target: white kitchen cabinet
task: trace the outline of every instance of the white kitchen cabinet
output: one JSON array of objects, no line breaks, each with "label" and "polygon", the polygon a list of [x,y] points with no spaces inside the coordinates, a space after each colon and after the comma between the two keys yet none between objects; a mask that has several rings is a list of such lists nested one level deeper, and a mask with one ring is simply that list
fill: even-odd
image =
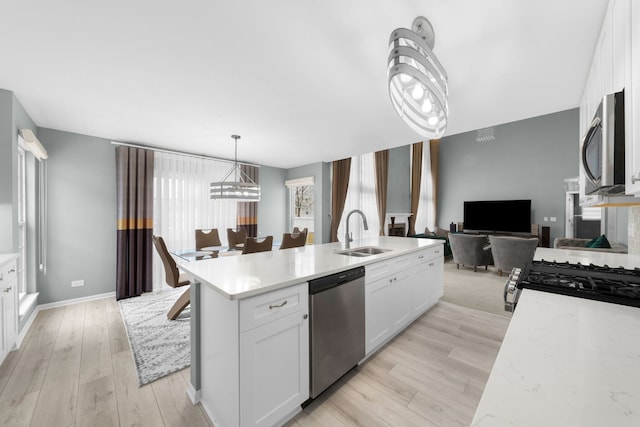
[{"label": "white kitchen cabinet", "polygon": [[240,300],[230,300],[209,286],[195,285],[200,287],[200,321],[202,325],[200,351],[203,356],[201,367],[201,402],[215,425],[244,426],[268,426],[281,424],[301,409],[300,405],[309,398],[309,332],[308,309],[308,283],[303,283]]},{"label": "white kitchen cabinet", "polygon": [[443,284],[443,274],[438,273],[438,264],[442,270],[443,262],[443,251],[442,244],[438,246],[407,255],[365,266],[365,334],[366,338],[365,353],[369,355],[402,330],[434,304],[442,294]]},{"label": "white kitchen cabinet", "polygon": [[626,76],[629,83],[625,93],[625,151],[626,160],[625,169],[626,173],[625,188],[627,194],[631,195],[640,196],[640,3],[636,1],[629,1],[630,11],[627,22],[627,31],[629,35],[629,44],[627,48],[627,56],[630,60]]},{"label": "white kitchen cabinet", "polygon": [[241,416],[241,426],[272,426],[301,405],[309,397],[309,331],[306,312],[299,311],[293,314],[242,333],[240,339],[240,400],[242,409]]},{"label": "white kitchen cabinet", "polygon": [[16,265],[16,257],[11,257],[0,266],[0,364],[13,348],[16,342],[18,334],[18,301]]}]

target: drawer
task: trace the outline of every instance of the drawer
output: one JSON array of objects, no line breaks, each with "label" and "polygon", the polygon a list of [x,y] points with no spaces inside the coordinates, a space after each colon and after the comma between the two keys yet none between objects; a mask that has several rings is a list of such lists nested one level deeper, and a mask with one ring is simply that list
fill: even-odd
[{"label": "drawer", "polygon": [[390,274],[393,272],[391,260],[381,262],[365,265],[365,283],[367,284],[377,280]]},{"label": "drawer", "polygon": [[376,263],[367,265],[365,267],[365,283],[367,284],[394,273],[408,269],[412,265],[413,254],[400,256]]},{"label": "drawer", "polygon": [[246,299],[240,301],[239,313],[240,319],[240,332],[246,331],[286,316],[299,311],[308,311],[308,283],[303,283]]},{"label": "drawer", "polygon": [[424,255],[424,258],[420,258],[417,262],[418,263],[422,262],[423,259],[425,261],[443,257],[444,257],[444,244],[439,244],[439,245],[431,247],[419,252],[416,256]]},{"label": "drawer", "polygon": [[17,264],[15,259],[11,261],[1,267],[0,268],[0,285],[6,284],[15,279],[17,275],[16,270],[17,272]]}]

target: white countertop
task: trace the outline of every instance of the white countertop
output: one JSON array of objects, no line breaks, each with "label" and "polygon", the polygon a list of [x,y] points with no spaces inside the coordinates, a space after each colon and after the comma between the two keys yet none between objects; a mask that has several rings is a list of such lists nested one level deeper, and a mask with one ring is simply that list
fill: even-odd
[{"label": "white countertop", "polygon": [[308,245],[298,248],[226,257],[190,262],[177,260],[181,269],[191,274],[203,283],[210,285],[230,299],[241,299],[308,281],[312,279],[416,251],[421,248],[426,248],[444,244],[442,240],[383,236],[351,242],[351,249],[366,246],[374,246],[392,250],[382,254],[360,257],[353,257],[334,253],[345,248],[343,243],[333,243],[317,245]]},{"label": "white countertop", "polygon": [[[525,289],[521,295],[473,420],[471,426],[640,426],[640,308],[621,305]],[[638,266],[638,257],[620,254],[538,248],[536,259],[628,266]]]},{"label": "white countertop", "polygon": [[623,267],[629,269],[640,267],[640,255],[633,255],[609,252],[588,251],[546,248],[537,248],[535,253],[534,260],[541,260],[576,263],[587,264],[591,263],[602,266],[606,264],[611,267]]},{"label": "white countertop", "polygon": [[0,266],[1,266],[10,261],[17,258],[19,254],[15,253],[3,253],[5,254],[0,254]]}]

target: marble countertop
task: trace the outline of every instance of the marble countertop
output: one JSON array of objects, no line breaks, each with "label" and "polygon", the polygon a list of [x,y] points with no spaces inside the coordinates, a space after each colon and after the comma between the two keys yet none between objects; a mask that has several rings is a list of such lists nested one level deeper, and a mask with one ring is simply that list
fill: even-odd
[{"label": "marble countertop", "polygon": [[333,243],[317,245],[307,245],[303,247],[252,254],[233,256],[190,262],[176,259],[181,269],[189,273],[201,282],[209,285],[230,299],[241,299],[304,282],[316,278],[413,252],[422,248],[427,248],[444,244],[442,240],[382,236],[351,242],[351,248],[374,246],[391,250],[382,254],[360,257],[345,256],[335,252],[344,249],[344,243]]},{"label": "marble countertop", "polygon": [[[507,425],[528,426],[640,426],[640,308],[620,305],[525,289],[521,295],[473,420],[472,426],[503,426]],[[536,253],[536,259],[602,264],[631,267],[640,265],[637,256],[586,251],[560,250],[539,248]]]},{"label": "marble countertop", "polygon": [[10,261],[17,258],[19,254],[15,253],[2,253],[4,254],[0,254],[0,266],[1,266]]}]

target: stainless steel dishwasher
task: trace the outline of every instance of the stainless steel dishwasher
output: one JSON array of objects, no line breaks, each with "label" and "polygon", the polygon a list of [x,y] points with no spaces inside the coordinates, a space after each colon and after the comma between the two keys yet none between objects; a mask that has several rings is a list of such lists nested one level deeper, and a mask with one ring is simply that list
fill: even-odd
[{"label": "stainless steel dishwasher", "polygon": [[364,266],[310,281],[309,280],[310,311],[310,398],[314,398],[360,362],[365,357],[365,325]]}]

